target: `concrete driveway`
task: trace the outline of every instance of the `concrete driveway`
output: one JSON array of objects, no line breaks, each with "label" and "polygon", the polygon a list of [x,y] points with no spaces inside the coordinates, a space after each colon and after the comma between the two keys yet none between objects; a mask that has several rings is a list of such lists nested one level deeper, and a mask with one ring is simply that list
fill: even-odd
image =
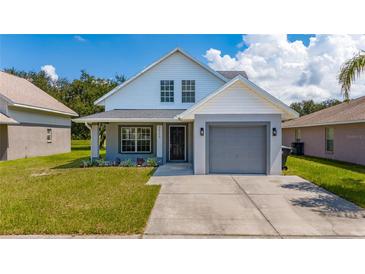
[{"label": "concrete driveway", "polygon": [[221,237],[276,237],[280,238],[291,237],[352,237],[365,236],[365,211],[353,204],[332,194],[297,176],[253,176],[219,175],[186,175],[182,167],[175,177],[166,170],[159,171],[156,176],[152,177],[148,184],[161,184],[162,188],[156,202],[145,231],[144,238],[161,238],[186,237],[190,238]]}]

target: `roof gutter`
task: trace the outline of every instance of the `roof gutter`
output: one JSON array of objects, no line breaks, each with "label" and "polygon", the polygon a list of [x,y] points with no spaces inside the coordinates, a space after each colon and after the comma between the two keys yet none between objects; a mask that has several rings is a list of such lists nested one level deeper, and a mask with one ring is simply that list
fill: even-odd
[{"label": "roof gutter", "polygon": [[341,121],[333,122],[321,123],[302,125],[295,126],[297,125],[291,126],[284,126],[283,124],[282,128],[297,128],[310,127],[319,126],[334,125],[351,124],[361,123],[365,123],[365,120],[358,120],[354,121]]},{"label": "roof gutter", "polygon": [[79,115],[76,113],[72,113],[60,111],[50,109],[46,108],[31,106],[22,104],[14,103],[9,105],[11,106],[30,109],[36,110],[48,112],[70,116],[76,117]]}]

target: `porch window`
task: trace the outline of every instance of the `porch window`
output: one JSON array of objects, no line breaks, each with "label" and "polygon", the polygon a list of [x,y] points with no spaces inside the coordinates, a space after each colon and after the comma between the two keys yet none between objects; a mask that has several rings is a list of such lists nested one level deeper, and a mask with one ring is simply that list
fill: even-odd
[{"label": "porch window", "polygon": [[326,137],[325,148],[326,152],[333,153],[334,151],[334,129],[332,128],[325,128],[325,139]]},{"label": "porch window", "polygon": [[151,131],[152,133],[151,127],[121,127],[121,152],[124,153],[149,153],[152,151],[151,146]]},{"label": "porch window", "polygon": [[174,102],[174,81],[172,80],[161,80],[160,83],[160,93],[161,91],[160,97],[160,101],[163,102]]},{"label": "porch window", "polygon": [[182,80],[182,103],[194,103],[195,101],[195,80]]}]

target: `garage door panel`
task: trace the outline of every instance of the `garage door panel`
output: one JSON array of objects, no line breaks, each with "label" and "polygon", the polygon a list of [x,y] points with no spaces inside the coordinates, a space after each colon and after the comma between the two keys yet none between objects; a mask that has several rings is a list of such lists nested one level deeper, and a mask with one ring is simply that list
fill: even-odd
[{"label": "garage door panel", "polygon": [[266,173],[266,149],[267,135],[265,126],[236,126],[232,127],[218,126],[211,126],[209,130],[209,167],[210,173],[252,173],[261,174]]}]

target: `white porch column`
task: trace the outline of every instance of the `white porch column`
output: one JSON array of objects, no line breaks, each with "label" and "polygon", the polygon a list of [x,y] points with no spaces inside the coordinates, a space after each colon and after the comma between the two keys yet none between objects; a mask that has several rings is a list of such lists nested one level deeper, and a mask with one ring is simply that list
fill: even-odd
[{"label": "white porch column", "polygon": [[158,158],[162,158],[163,156],[163,126],[161,125],[157,125],[156,128],[156,136],[157,141],[156,146],[156,157]]},{"label": "white porch column", "polygon": [[100,158],[99,157],[99,125],[97,124],[92,124],[91,127],[91,160]]}]

